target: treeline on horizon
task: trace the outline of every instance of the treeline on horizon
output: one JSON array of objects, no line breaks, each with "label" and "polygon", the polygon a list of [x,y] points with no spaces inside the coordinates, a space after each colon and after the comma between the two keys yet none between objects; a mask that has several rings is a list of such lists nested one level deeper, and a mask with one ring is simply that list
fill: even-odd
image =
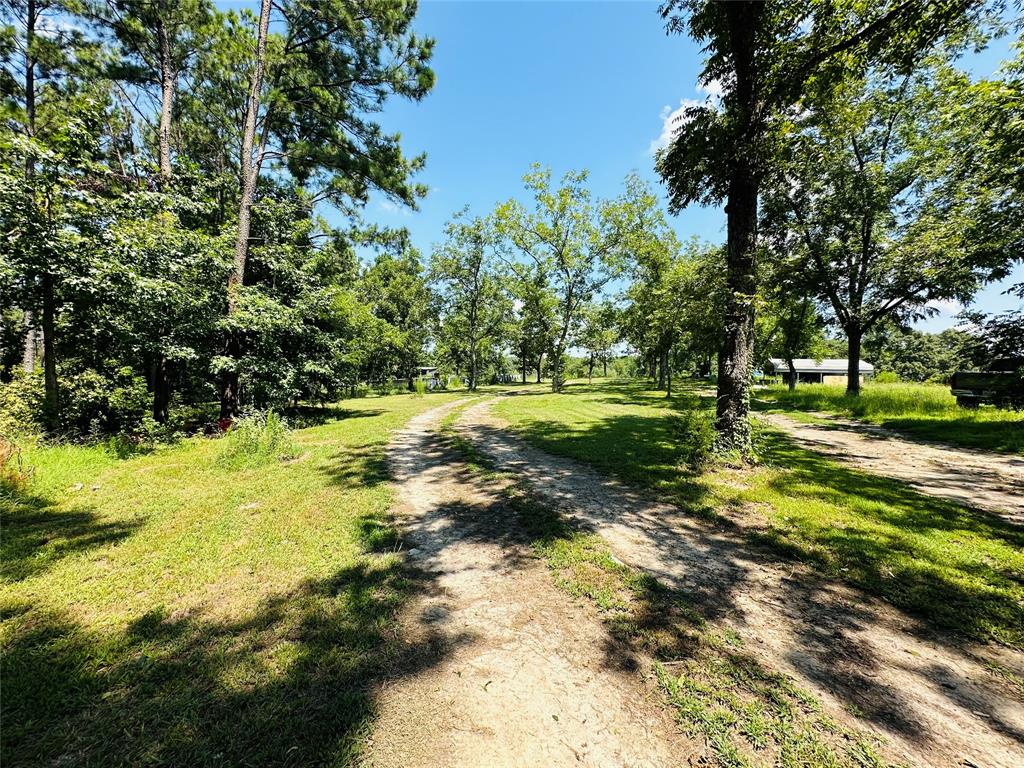
[{"label": "treeline on horizon", "polygon": [[[1021,253],[1024,126],[1020,118],[1024,59],[1019,45],[996,77],[974,80],[956,66],[962,51],[1018,29],[987,6],[969,3],[897,4],[669,2],[661,9],[670,32],[688,32],[707,48],[703,83],[719,82],[722,95],[687,110],[657,162],[673,212],[691,203],[725,203],[729,226],[725,247],[677,239],[655,191],[632,174],[614,199],[596,199],[582,170],[557,177],[538,164],[524,175],[525,192],[481,216],[467,210],[454,214],[433,254],[419,254],[405,232],[367,224],[360,216],[372,194],[412,208],[427,190],[416,178],[427,158],[409,155],[373,119],[390,98],[425,99],[435,82],[430,63],[434,42],[414,34],[415,2],[262,2],[260,12],[218,10],[203,0],[152,2],[6,2],[0,44],[4,114],[0,135],[0,293],[0,431],[39,431],[68,438],[119,432],[142,440],[236,416],[244,409],[328,402],[364,391],[367,383],[401,380],[411,389],[416,368],[428,364],[464,379],[471,389],[496,375],[549,376],[557,392],[569,373],[592,372],[626,344],[635,356],[634,370],[670,388],[671,372],[719,373],[719,433],[726,448],[743,447],[750,369],[767,358],[826,357],[841,334],[852,365],[863,347],[905,378],[935,378],[941,350],[913,369],[905,327],[941,300],[968,303],[983,284],[1006,276]],[[1022,353],[1024,317],[1013,311],[993,316],[969,315],[970,332],[956,331],[957,365]],[[730,41],[748,34],[759,74],[752,80]],[[342,213],[336,227],[323,216],[328,207]]]}]

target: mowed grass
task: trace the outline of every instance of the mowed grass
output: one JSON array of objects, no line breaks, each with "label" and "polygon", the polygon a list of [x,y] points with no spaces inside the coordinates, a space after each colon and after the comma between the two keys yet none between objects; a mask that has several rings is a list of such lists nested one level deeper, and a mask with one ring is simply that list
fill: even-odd
[{"label": "mowed grass", "polygon": [[948,386],[943,384],[877,383],[868,381],[858,397],[847,397],[844,385],[800,385],[792,392],[785,386],[775,386],[755,392],[755,397],[785,410],[816,411],[857,418],[917,437],[962,446],[1008,453],[1024,454],[1024,412],[985,406],[975,409],[959,408]]},{"label": "mowed grass", "polygon": [[696,475],[680,465],[679,437],[669,416],[678,408],[695,404],[692,393],[674,401],[630,383],[592,386],[571,385],[563,395],[532,395],[509,398],[499,402],[498,411],[531,443],[551,453],[574,458],[637,485],[696,514],[735,528],[770,559],[803,561],[829,578],[846,581],[877,595],[943,629],[1024,650],[1024,530],[986,514],[915,492],[895,481],[850,469],[799,447],[779,432],[762,432],[758,438],[764,464],[749,470],[718,468]]},{"label": "mowed grass", "polygon": [[6,766],[281,765],[344,765],[357,752],[373,712],[367,688],[382,670],[398,668],[424,651],[397,639],[392,619],[412,589],[393,550],[399,542],[386,517],[391,502],[383,453],[389,434],[416,413],[457,396],[439,393],[422,398],[406,395],[347,401],[319,425],[294,432],[294,458],[232,469],[220,462],[221,440],[196,439],[137,458],[118,460],[99,448],[63,447],[28,450],[25,456],[36,472],[27,491],[0,495],[2,519],[2,584],[0,590],[3,696],[2,764]]}]

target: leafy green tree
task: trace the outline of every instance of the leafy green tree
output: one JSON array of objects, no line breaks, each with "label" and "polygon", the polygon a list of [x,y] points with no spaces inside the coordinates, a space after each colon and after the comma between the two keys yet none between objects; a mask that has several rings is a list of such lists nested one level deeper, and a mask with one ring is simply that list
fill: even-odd
[{"label": "leafy green tree", "polygon": [[375,346],[375,353],[372,357],[369,378],[394,376],[407,379],[409,391],[414,389],[415,368],[422,362],[432,323],[433,304],[424,269],[417,251],[409,246],[396,253],[383,251],[367,271],[358,285],[359,294],[371,309],[374,316],[383,322],[383,333]]},{"label": "leafy green tree", "polygon": [[511,311],[511,302],[503,287],[494,250],[495,236],[490,222],[479,217],[471,218],[465,209],[445,225],[446,241],[436,248],[430,265],[430,277],[437,286],[442,305],[442,335],[448,339],[448,346],[464,346],[467,353],[469,391],[475,391],[479,382],[479,363],[486,350],[499,346],[500,337]]},{"label": "leafy green tree", "polygon": [[947,142],[935,105],[945,97],[936,86],[935,70],[927,67],[909,76],[891,78],[875,75],[860,82],[851,81],[824,105],[815,105],[794,125],[799,134],[792,140],[787,172],[767,188],[767,207],[783,212],[779,219],[789,234],[788,246],[803,253],[821,299],[827,303],[848,340],[848,394],[859,394],[861,348],[864,334],[884,319],[904,321],[927,314],[929,302],[952,298],[966,303],[982,283],[1004,276],[1014,255],[1011,243],[999,243],[988,228],[979,233],[973,217],[977,207],[972,184],[955,184],[943,164],[933,162],[934,150]]},{"label": "leafy green tree", "polygon": [[788,126],[808,94],[825,92],[866,70],[872,62],[884,62],[902,71],[911,70],[922,52],[949,34],[969,28],[985,10],[969,0],[939,0],[927,3],[901,1],[836,3],[830,0],[766,3],[758,1],[666,0],[660,10],[670,32],[688,32],[708,52],[700,82],[722,84],[721,103],[694,106],[685,112],[671,145],[656,160],[659,173],[669,187],[671,208],[674,212],[694,202],[725,205],[727,221],[727,271],[729,292],[724,317],[724,339],[718,374],[716,445],[719,450],[751,454],[749,415],[750,373],[754,358],[754,309],[758,290],[756,262],[758,207],[762,184],[776,172]]},{"label": "leafy green tree", "polygon": [[496,229],[509,249],[532,263],[538,281],[550,287],[559,304],[550,341],[550,356],[553,371],[552,390],[559,393],[564,382],[562,360],[573,338],[579,331],[582,308],[625,268],[629,253],[649,237],[645,215],[654,200],[633,177],[627,178],[625,193],[613,200],[595,202],[586,186],[587,172],[575,171],[565,174],[558,188],[553,188],[550,170],[535,164],[523,180],[533,199],[532,211],[513,199],[499,205],[495,214]]},{"label": "leafy green tree", "polygon": [[587,351],[587,381],[592,382],[594,366],[600,362],[603,367],[603,375],[607,377],[607,365],[614,346],[619,340],[618,311],[614,303],[607,300],[599,303],[592,303],[583,310],[582,330],[576,341],[578,346]]}]

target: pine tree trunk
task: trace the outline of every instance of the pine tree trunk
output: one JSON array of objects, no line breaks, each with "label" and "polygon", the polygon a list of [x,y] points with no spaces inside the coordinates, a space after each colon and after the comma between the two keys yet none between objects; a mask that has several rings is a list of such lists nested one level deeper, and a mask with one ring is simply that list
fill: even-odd
[{"label": "pine tree trunk", "polygon": [[850,396],[860,396],[860,369],[861,347],[863,331],[858,324],[847,328],[848,344],[848,366],[846,394]]},{"label": "pine tree trunk", "polygon": [[[228,310],[230,315],[236,311],[237,291],[244,283],[251,223],[251,211],[262,162],[262,146],[258,155],[254,156],[256,127],[259,110],[266,56],[271,0],[262,0],[259,21],[256,55],[246,107],[240,161],[242,175],[238,230],[235,249],[234,268],[228,280]],[[223,374],[221,393],[221,418],[232,418],[238,411],[239,378],[236,371]],[[237,359],[241,352],[239,339],[229,337],[227,345],[228,356]]]},{"label": "pine tree trunk", "polygon": [[161,84],[161,107],[158,131],[159,153],[159,168],[160,176],[163,181],[169,180],[172,175],[170,141],[171,121],[175,83],[176,78],[171,57],[171,45],[164,18],[158,20],[157,34],[160,48]]}]

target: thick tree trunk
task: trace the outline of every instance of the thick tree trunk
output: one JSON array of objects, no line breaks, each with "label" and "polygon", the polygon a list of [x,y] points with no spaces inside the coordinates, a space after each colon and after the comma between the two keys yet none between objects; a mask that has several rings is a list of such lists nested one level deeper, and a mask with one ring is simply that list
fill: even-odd
[{"label": "thick tree trunk", "polygon": [[596,362],[594,357],[591,353],[588,364],[588,384],[592,384],[593,372],[594,367]]},{"label": "thick tree trunk", "polygon": [[660,353],[658,359],[658,381],[657,390],[665,390],[666,386],[667,356],[667,350],[663,349]]},{"label": "thick tree trunk", "polygon": [[747,1],[723,4],[729,30],[729,44],[735,76],[733,92],[735,136],[725,210],[727,217],[727,298],[725,312],[725,330],[718,373],[716,434],[716,449],[720,452],[737,452],[746,457],[752,454],[749,414],[750,380],[754,348],[754,301],[756,290],[755,255],[760,175],[756,162],[763,133],[758,112],[759,75],[755,56],[756,38],[763,23],[764,3]]},{"label": "thick tree trunk", "polygon": [[176,77],[171,54],[171,43],[164,19],[159,19],[157,33],[160,50],[161,84],[161,107],[158,131],[159,153],[159,169],[161,180],[166,181],[172,176],[170,142],[171,120]]},{"label": "thick tree trunk", "polygon": [[602,359],[603,367],[603,377],[607,379],[608,373],[608,361],[606,357]]},{"label": "thick tree trunk", "polygon": [[756,286],[754,258],[758,197],[758,183],[751,171],[741,165],[733,174],[727,207],[727,279],[728,293],[725,317],[725,333],[718,375],[717,395],[716,446],[722,452],[737,451],[747,457],[752,451],[749,418],[750,376],[754,350],[754,297]]},{"label": "thick tree trunk", "polygon": [[[251,223],[251,211],[262,162],[262,149],[254,156],[256,129],[265,64],[271,0],[261,0],[261,7],[255,60],[246,107],[240,161],[242,175],[238,230],[235,248],[234,268],[228,280],[228,312],[232,314],[236,311],[237,289],[244,284]],[[238,412],[239,377],[235,371],[223,375],[221,393],[221,418],[231,418]],[[228,356],[237,359],[241,352],[239,339],[230,337],[227,344]]]},{"label": "thick tree trunk", "polygon": [[859,396],[861,387],[860,380],[860,369],[861,347],[863,331],[859,326],[851,326],[846,329],[848,340],[848,366],[846,394],[852,396]]},{"label": "thick tree trunk", "polygon": [[797,379],[797,375],[794,363],[792,357],[788,355],[787,360],[789,374],[788,387],[790,391],[794,391],[796,389]]}]

